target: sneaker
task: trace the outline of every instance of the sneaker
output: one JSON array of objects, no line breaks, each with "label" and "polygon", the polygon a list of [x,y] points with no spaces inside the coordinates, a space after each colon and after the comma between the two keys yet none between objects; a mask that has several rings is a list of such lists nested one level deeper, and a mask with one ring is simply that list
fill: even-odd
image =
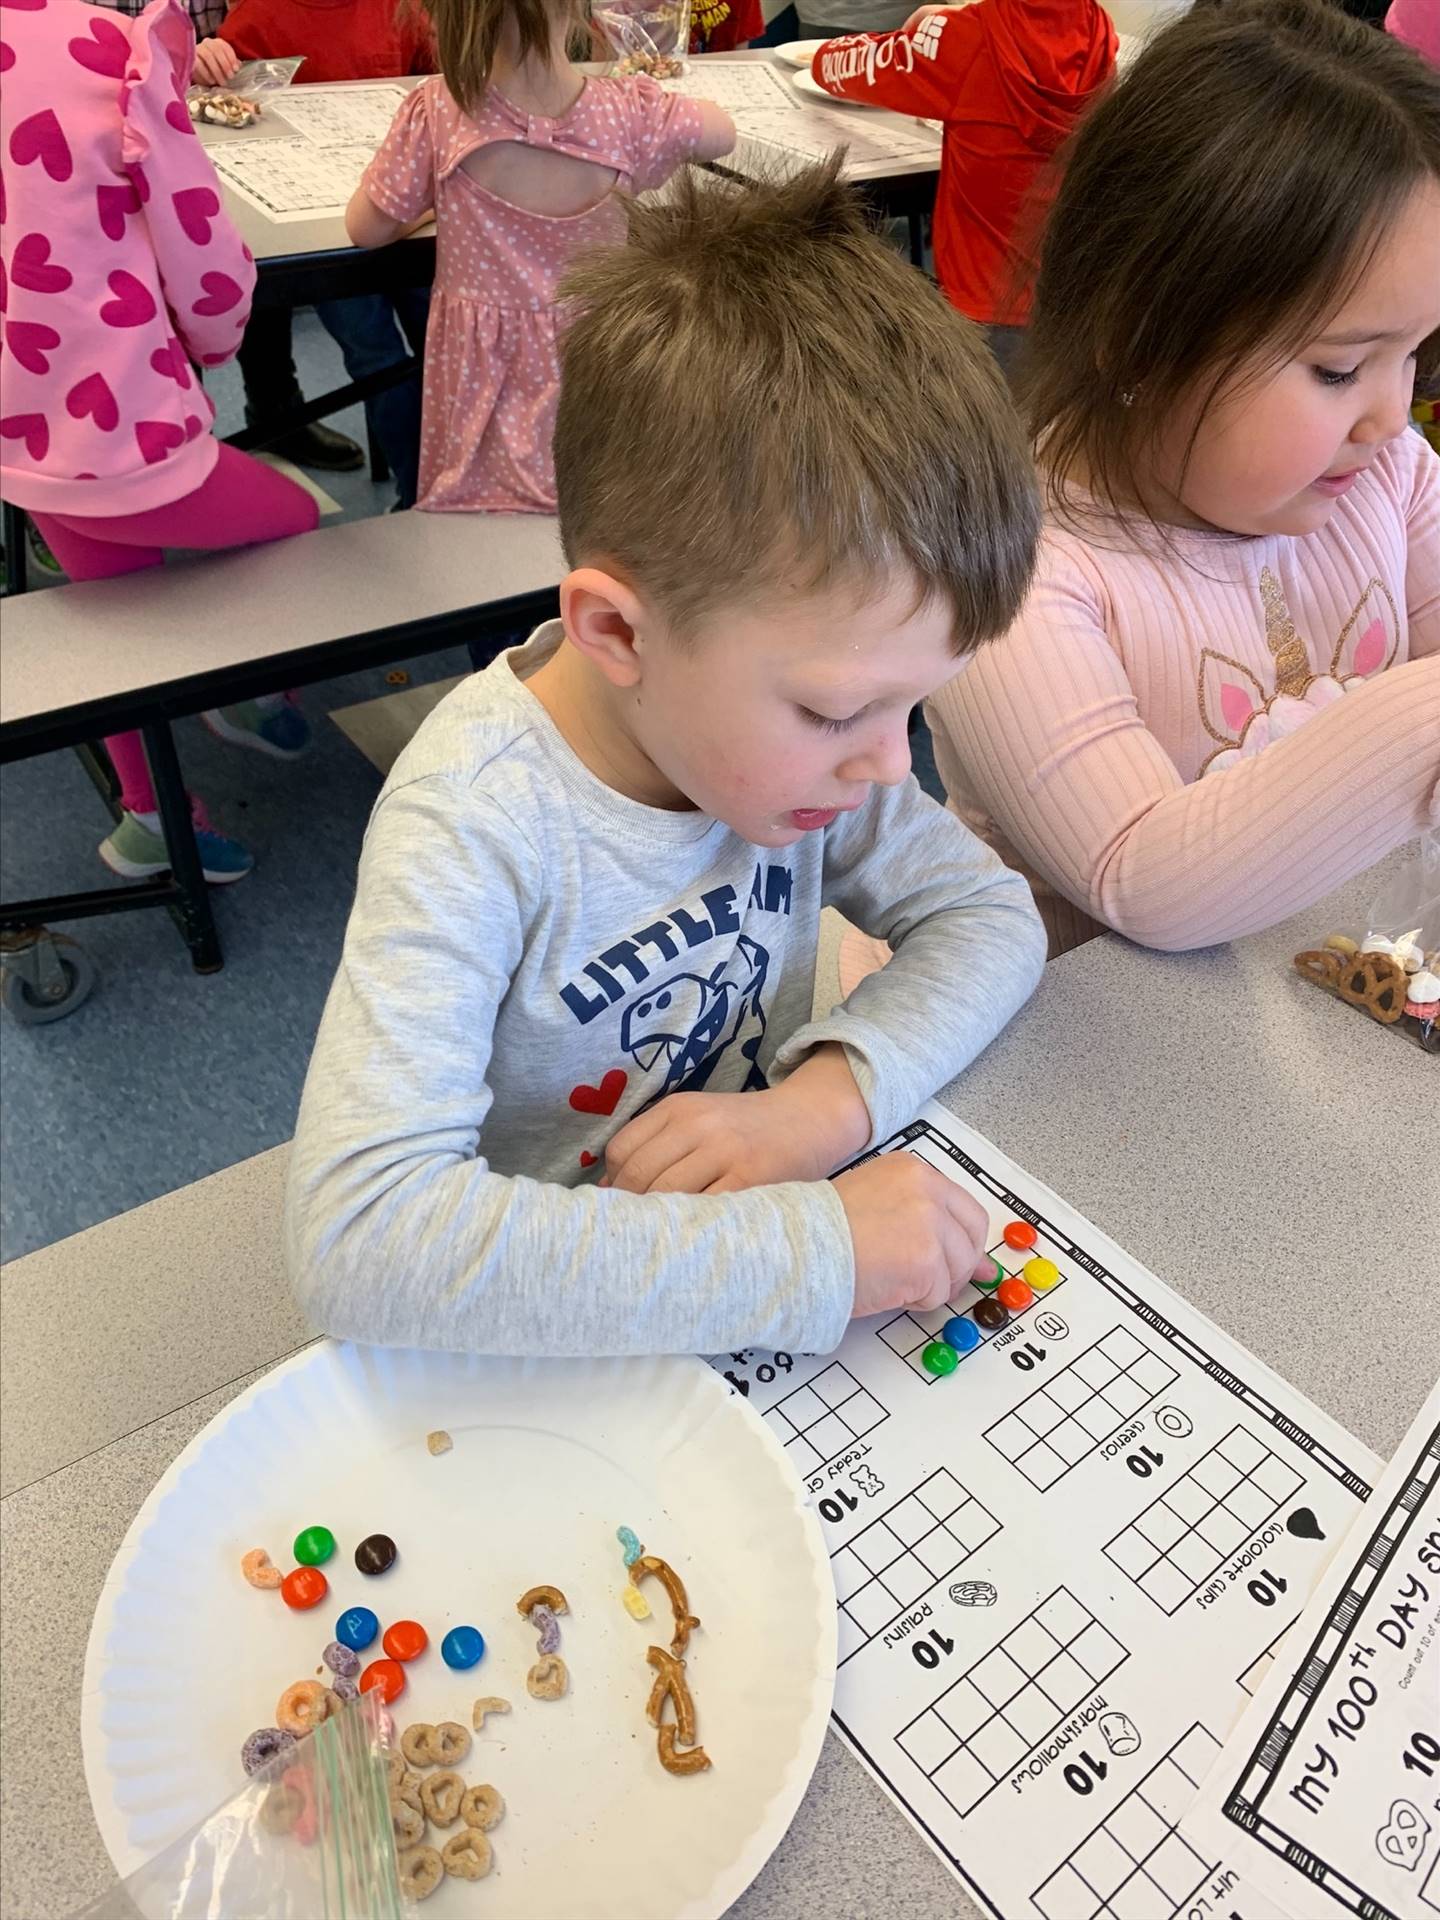
[{"label": "sneaker", "polygon": [[267,444],[263,449],[302,468],[328,472],[359,471],[366,463],[366,452],[356,441],[317,421],[292,431]]},{"label": "sneaker", "polygon": [[32,521],[27,518],[26,523],[27,540],[31,556],[36,565],[53,576],[59,577],[63,571],[60,564]]},{"label": "sneaker", "polygon": [[[133,813],[126,811],[99,849],[100,859],[111,871],[126,879],[145,879],[172,870],[163,836],[152,830]],[[253,857],[238,842],[212,829],[198,802],[192,802],[192,814],[204,878],[212,885],[230,884],[247,876],[254,864]]]},{"label": "sneaker", "polygon": [[265,708],[253,700],[204,713],[202,717],[208,730],[221,740],[283,760],[297,759],[310,747],[312,737],[309,725],[300,709],[288,700]]}]

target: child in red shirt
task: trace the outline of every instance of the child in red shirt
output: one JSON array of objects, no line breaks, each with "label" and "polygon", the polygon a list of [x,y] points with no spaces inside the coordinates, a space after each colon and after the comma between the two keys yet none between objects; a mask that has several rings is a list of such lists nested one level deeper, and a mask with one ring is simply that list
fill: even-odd
[{"label": "child in red shirt", "polygon": [[1097,0],[979,0],[965,7],[924,6],[896,33],[834,39],[818,50],[811,65],[815,81],[835,95],[945,122],[933,231],[937,278],[953,305],[991,330],[991,343],[1005,364],[1029,315],[1030,289],[1019,282],[1013,250],[1017,226],[1051,157],[1113,72],[1117,43],[1115,28]]},{"label": "child in red shirt", "polygon": [[[428,18],[417,9],[397,9],[395,0],[236,0],[215,37],[201,42],[196,53],[196,79],[223,86],[243,59],[303,56],[298,83],[377,79],[435,72],[433,35]],[[423,354],[429,290],[416,288],[314,303],[316,314],[340,347],[350,379],[359,380]],[[413,506],[418,486],[421,387],[418,373],[366,402],[367,420],[395,478],[398,507]],[[262,309],[251,353],[241,355],[248,386],[259,385],[279,404],[299,394],[289,350],[290,315]]]}]

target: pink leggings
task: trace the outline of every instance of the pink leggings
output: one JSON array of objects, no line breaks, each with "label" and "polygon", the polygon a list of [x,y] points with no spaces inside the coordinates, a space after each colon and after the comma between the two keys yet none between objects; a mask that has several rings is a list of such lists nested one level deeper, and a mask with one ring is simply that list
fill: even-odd
[{"label": "pink leggings", "polygon": [[[315,529],[319,506],[308,492],[278,471],[222,443],[214,470],[198,489],[167,505],[136,514],[107,517],[32,512],[30,518],[73,582],[111,578],[161,565],[164,548],[218,550],[267,541]],[[157,804],[140,733],[133,732],[109,736],[105,743],[121,784],[121,803],[129,812],[152,812]]]}]

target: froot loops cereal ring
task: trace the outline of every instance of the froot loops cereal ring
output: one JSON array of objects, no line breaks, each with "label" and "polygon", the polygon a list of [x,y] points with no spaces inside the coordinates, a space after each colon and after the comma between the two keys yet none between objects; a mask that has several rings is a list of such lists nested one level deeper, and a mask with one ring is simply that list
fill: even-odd
[{"label": "froot loops cereal ring", "polygon": [[709,1769],[713,1763],[701,1747],[694,1747],[684,1751],[677,1751],[677,1727],[668,1723],[661,1726],[657,1738],[657,1749],[662,1766],[672,1774],[684,1775],[698,1773]]},{"label": "froot loops cereal ring", "polygon": [[498,1824],[505,1814],[505,1802],[497,1789],[487,1783],[469,1787],[461,1801],[459,1814],[467,1826],[488,1831]]},{"label": "froot loops cereal ring", "polygon": [[303,1796],[293,1787],[279,1780],[270,1786],[259,1809],[259,1818],[262,1828],[270,1834],[282,1837],[292,1832],[304,1805]]},{"label": "froot loops cereal ring", "polygon": [[403,1849],[416,1846],[423,1841],[426,1830],[426,1820],[423,1811],[397,1799],[390,1802],[391,1821],[397,1848]]},{"label": "froot loops cereal ring", "polygon": [[449,1452],[453,1446],[453,1440],[450,1434],[444,1430],[434,1430],[428,1434],[426,1439],[427,1449],[432,1456],[437,1457]]},{"label": "froot loops cereal ring", "polygon": [[568,1687],[568,1670],[563,1659],[557,1653],[543,1656],[532,1665],[526,1676],[527,1693],[538,1701],[554,1701],[562,1697]]},{"label": "froot loops cereal ring", "polygon": [[431,1723],[415,1723],[401,1731],[400,1746],[402,1757],[411,1767],[424,1768],[438,1764],[432,1746],[436,1730]]},{"label": "froot loops cereal ring", "polygon": [[403,1895],[416,1902],[425,1900],[440,1883],[446,1870],[440,1852],[429,1846],[416,1846],[401,1852],[398,1861],[399,1884]]},{"label": "froot loops cereal ring", "polygon": [[509,1714],[512,1706],[509,1701],[494,1695],[477,1698],[472,1709],[472,1728],[477,1732],[482,1730],[486,1717],[491,1714]]},{"label": "froot loops cereal ring", "polygon": [[261,1547],[256,1547],[243,1554],[240,1564],[243,1577],[253,1587],[264,1590],[278,1589],[282,1583],[283,1576],[278,1568],[274,1566],[267,1550]]},{"label": "froot loops cereal ring", "polygon": [[454,1768],[468,1755],[472,1744],[471,1735],[461,1724],[451,1721],[438,1724],[433,1730],[430,1749],[436,1763],[442,1767]]},{"label": "froot loops cereal ring", "polygon": [[336,1640],[328,1644],[321,1655],[323,1663],[334,1674],[354,1679],[358,1675],[362,1664],[358,1651]]},{"label": "froot loops cereal ring", "polygon": [[429,1775],[423,1780],[420,1789],[422,1807],[427,1817],[436,1827],[445,1828],[453,1825],[459,1816],[461,1802],[466,1791],[465,1784],[459,1774],[450,1769]]},{"label": "froot loops cereal ring", "polygon": [[559,1623],[553,1610],[542,1602],[530,1609],[529,1620],[539,1635],[537,1650],[542,1656],[558,1652],[561,1637]]},{"label": "froot loops cereal ring", "polygon": [[526,1618],[536,1606],[545,1605],[553,1614],[562,1615],[568,1612],[568,1604],[564,1595],[557,1587],[541,1584],[526,1591],[517,1603],[517,1611]]},{"label": "froot loops cereal ring", "polygon": [[445,1871],[456,1878],[474,1881],[484,1878],[491,1870],[493,1863],[493,1850],[489,1841],[478,1827],[468,1826],[445,1842],[441,1855]]},{"label": "froot loops cereal ring", "polygon": [[359,1689],[357,1679],[346,1675],[337,1675],[331,1685],[332,1694],[341,1702],[348,1702],[359,1697]]},{"label": "froot loops cereal ring", "polygon": [[243,1744],[241,1751],[241,1763],[247,1776],[252,1775],[266,1766],[279,1754],[293,1748],[296,1743],[294,1732],[277,1726],[270,1726],[253,1731]]},{"label": "froot loops cereal ring", "polygon": [[327,1698],[328,1690],[319,1680],[307,1679],[295,1683],[285,1689],[278,1701],[275,1717],[278,1726],[295,1736],[307,1734],[328,1717]]},{"label": "froot loops cereal ring", "polygon": [[309,1770],[301,1766],[291,1766],[281,1775],[281,1784],[298,1796],[300,1803],[292,1829],[295,1838],[300,1844],[309,1846],[315,1841],[318,1830],[318,1818],[313,1781]]}]

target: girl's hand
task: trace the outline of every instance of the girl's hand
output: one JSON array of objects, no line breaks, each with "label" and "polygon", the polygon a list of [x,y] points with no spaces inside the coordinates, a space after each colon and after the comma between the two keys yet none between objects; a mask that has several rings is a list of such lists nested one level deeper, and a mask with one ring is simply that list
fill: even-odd
[{"label": "girl's hand", "polygon": [[233,47],[227,42],[217,37],[211,37],[197,43],[194,65],[194,80],[209,86],[224,86],[233,76],[242,63]]}]

